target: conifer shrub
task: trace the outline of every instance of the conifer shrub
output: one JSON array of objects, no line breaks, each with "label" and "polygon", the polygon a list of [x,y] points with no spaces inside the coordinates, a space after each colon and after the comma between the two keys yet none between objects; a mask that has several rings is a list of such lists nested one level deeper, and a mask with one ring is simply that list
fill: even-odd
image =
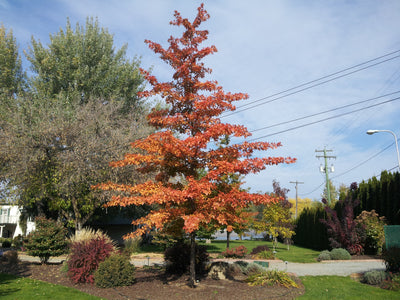
[{"label": "conifer shrub", "polygon": [[135,280],[135,267],[130,262],[128,257],[120,254],[115,254],[110,256],[102,262],[99,265],[97,269],[94,274],[94,279],[96,286],[104,288],[114,287],[119,286],[127,286],[133,284]]},{"label": "conifer shrub", "polygon": [[374,271],[369,271],[364,274],[363,277],[363,281],[368,284],[373,285],[379,285],[385,280],[387,276],[385,272],[384,271],[372,270]]},{"label": "conifer shrub", "polygon": [[325,250],[323,251],[322,251],[319,255],[317,259],[319,261],[327,260],[331,260],[331,255],[329,250]]},{"label": "conifer shrub", "polygon": [[385,262],[386,268],[386,270],[390,272],[399,273],[400,271],[400,247],[392,247],[384,250],[382,254],[382,258]]},{"label": "conifer shrub", "polygon": [[[164,253],[164,258],[167,263],[166,269],[167,273],[174,274],[183,274],[188,272],[190,264],[190,245],[186,243],[178,243],[172,247],[166,249]],[[206,273],[206,265],[209,260],[209,255],[208,255],[206,246],[196,244],[195,270],[196,274],[202,275]]]},{"label": "conifer shrub", "polygon": [[38,217],[35,219],[36,225],[36,229],[28,235],[27,240],[24,244],[28,255],[34,256],[38,256],[42,264],[46,264],[51,256],[59,256],[68,252],[68,242],[66,237],[67,231],[65,227],[61,224],[53,220],[47,219],[43,217]]},{"label": "conifer shrub", "polygon": [[334,248],[336,249],[332,249],[330,253],[330,256],[332,260],[349,260],[351,259],[351,255],[350,254],[346,249],[340,248]]},{"label": "conifer shrub", "polygon": [[100,263],[104,261],[107,258],[115,251],[113,243],[104,237],[97,237],[88,241],[80,241],[72,243],[70,247],[70,254],[67,262],[68,266],[68,270],[67,273],[70,279],[75,283],[94,283],[94,273],[98,267]]}]

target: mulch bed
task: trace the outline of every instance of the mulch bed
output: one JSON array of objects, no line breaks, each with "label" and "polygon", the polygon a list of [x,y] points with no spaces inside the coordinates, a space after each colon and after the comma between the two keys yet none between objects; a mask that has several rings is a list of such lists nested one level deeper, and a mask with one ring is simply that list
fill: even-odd
[{"label": "mulch bed", "polygon": [[36,263],[20,262],[14,265],[2,262],[0,265],[0,272],[31,278],[74,288],[89,294],[108,299],[124,300],[129,299],[149,299],[153,300],[162,299],[188,299],[193,300],[202,299],[217,299],[221,300],[228,299],[294,299],[304,293],[304,287],[298,279],[297,282],[300,288],[286,288],[282,286],[264,286],[250,287],[243,279],[229,280],[214,280],[210,278],[202,278],[197,284],[196,288],[190,288],[187,284],[188,275],[177,277],[167,276],[162,269],[154,268],[137,268],[135,273],[136,281],[133,285],[125,287],[107,288],[99,288],[92,284],[75,284],[70,281],[61,270],[62,264],[55,264],[41,265]]}]

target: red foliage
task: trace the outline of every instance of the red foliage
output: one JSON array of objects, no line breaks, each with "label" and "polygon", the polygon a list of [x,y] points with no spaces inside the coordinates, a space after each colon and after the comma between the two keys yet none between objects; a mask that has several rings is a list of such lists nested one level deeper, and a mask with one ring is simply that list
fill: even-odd
[{"label": "red foliage", "polygon": [[[359,201],[352,201],[351,196],[348,196],[337,204],[342,208],[341,218],[339,218],[336,211],[327,205],[326,199],[322,200],[325,205],[325,210],[327,213],[327,220],[320,220],[327,228],[328,234],[330,235],[329,240],[331,248],[344,248],[352,255],[357,255],[362,254],[364,250],[361,244],[361,240],[357,231],[357,225],[354,218],[354,209],[359,203]],[[350,188],[350,192],[358,188],[353,183]]]},{"label": "red foliage", "polygon": [[103,237],[99,237],[88,241],[76,242],[72,243],[70,247],[70,254],[67,262],[68,264],[68,275],[71,280],[76,283],[94,283],[94,273],[98,267],[98,265],[111,255],[114,249],[113,245]]},{"label": "red foliage", "polygon": [[[180,38],[170,37],[169,42],[170,46],[165,50],[160,44],[146,40],[149,47],[174,69],[173,81],[161,83],[147,71],[141,71],[153,88],[140,93],[142,97],[157,96],[163,98],[168,105],[167,109],[154,109],[148,116],[149,123],[160,130],[147,137],[133,142],[134,153],[126,155],[124,159],[110,164],[114,167],[121,167],[134,164],[143,173],[156,172],[155,178],[145,183],[136,185],[109,183],[98,185],[97,188],[115,191],[120,194],[113,197],[107,206],[121,206],[151,204],[158,204],[157,209],[133,223],[141,226],[134,234],[139,235],[152,228],[161,228],[168,222],[178,219],[183,220],[183,229],[188,233],[196,232],[201,225],[213,223],[220,227],[246,222],[244,218],[236,214],[237,209],[246,207],[250,204],[261,204],[276,200],[274,196],[263,194],[252,194],[241,188],[240,184],[218,191],[219,185],[227,174],[245,175],[249,173],[257,173],[268,166],[283,163],[292,163],[296,159],[280,157],[251,157],[255,151],[264,151],[280,147],[281,143],[253,142],[245,142],[216,148],[212,143],[218,144],[222,139],[233,136],[246,138],[251,135],[244,126],[222,123],[218,116],[223,112],[236,110],[232,102],[248,98],[247,94],[237,93],[226,93],[216,81],[201,81],[212,69],[205,68],[201,60],[208,55],[217,51],[215,46],[200,48],[201,43],[207,39],[208,31],[197,28],[210,17],[201,4],[198,10],[198,14],[193,22],[183,19],[177,11],[172,25],[183,26],[185,30]],[[199,178],[199,170],[207,170],[206,175]]]},{"label": "red foliage", "polygon": [[232,249],[233,250],[229,249],[229,248],[222,252],[221,255],[227,258],[244,258],[248,251],[246,247],[242,245],[237,247]]}]

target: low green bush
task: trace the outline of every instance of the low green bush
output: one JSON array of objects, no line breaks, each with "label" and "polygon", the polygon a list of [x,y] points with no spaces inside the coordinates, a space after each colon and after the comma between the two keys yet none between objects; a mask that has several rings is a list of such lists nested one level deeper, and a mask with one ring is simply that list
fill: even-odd
[{"label": "low green bush", "polygon": [[244,274],[249,276],[262,273],[263,272],[265,272],[265,269],[261,266],[255,263],[249,263],[244,269],[243,267],[243,272]]},{"label": "low green bush", "polygon": [[336,249],[332,249],[331,253],[330,251],[330,256],[332,260],[349,260],[351,259],[351,255],[350,254],[346,249],[340,248],[334,248]]},{"label": "low green bush", "polygon": [[384,250],[382,254],[382,258],[385,262],[386,268],[387,271],[396,273],[400,272],[400,247],[392,247]]},{"label": "low green bush", "polygon": [[10,248],[12,244],[12,239],[10,238],[0,238],[0,242],[2,246],[2,248]]},{"label": "low green bush", "polygon": [[125,256],[119,254],[117,255],[112,255],[99,264],[97,269],[94,274],[94,279],[96,286],[104,288],[114,287],[119,286],[127,286],[132,284],[135,280],[135,268],[131,263],[130,265],[129,259]]},{"label": "low green bush", "polygon": [[369,271],[364,274],[363,277],[363,281],[368,284],[373,285],[378,285],[382,283],[385,280],[387,276],[385,272],[384,271],[372,270],[374,271]]},{"label": "low green bush", "polygon": [[322,251],[319,255],[317,259],[319,261],[327,260],[331,260],[331,254],[329,250],[325,250],[323,251]]},{"label": "low green bush", "polygon": [[291,287],[299,287],[296,283],[286,272],[274,270],[268,270],[268,271],[258,274],[253,275],[248,278],[246,280],[250,286],[254,286],[265,285],[272,286],[276,284],[284,286],[288,288]]},{"label": "low green bush", "polygon": [[268,250],[269,251],[266,250],[262,251],[255,255],[260,259],[274,259],[275,257],[272,251]]}]

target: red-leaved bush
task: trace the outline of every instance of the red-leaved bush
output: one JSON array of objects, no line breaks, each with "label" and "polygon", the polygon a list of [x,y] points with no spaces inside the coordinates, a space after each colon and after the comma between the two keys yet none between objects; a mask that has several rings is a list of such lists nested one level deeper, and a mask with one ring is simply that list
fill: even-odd
[{"label": "red-leaved bush", "polygon": [[114,250],[113,244],[108,240],[103,237],[100,237],[86,241],[75,242],[71,244],[70,249],[70,254],[67,262],[68,264],[68,275],[71,280],[75,283],[94,283],[94,273],[97,269],[100,263],[102,262],[112,254]]},{"label": "red-leaved bush", "polygon": [[221,253],[221,255],[227,258],[242,258],[246,255],[248,251],[246,247],[242,245],[240,246],[238,246],[238,247],[231,250],[229,248],[225,250],[225,251]]}]

